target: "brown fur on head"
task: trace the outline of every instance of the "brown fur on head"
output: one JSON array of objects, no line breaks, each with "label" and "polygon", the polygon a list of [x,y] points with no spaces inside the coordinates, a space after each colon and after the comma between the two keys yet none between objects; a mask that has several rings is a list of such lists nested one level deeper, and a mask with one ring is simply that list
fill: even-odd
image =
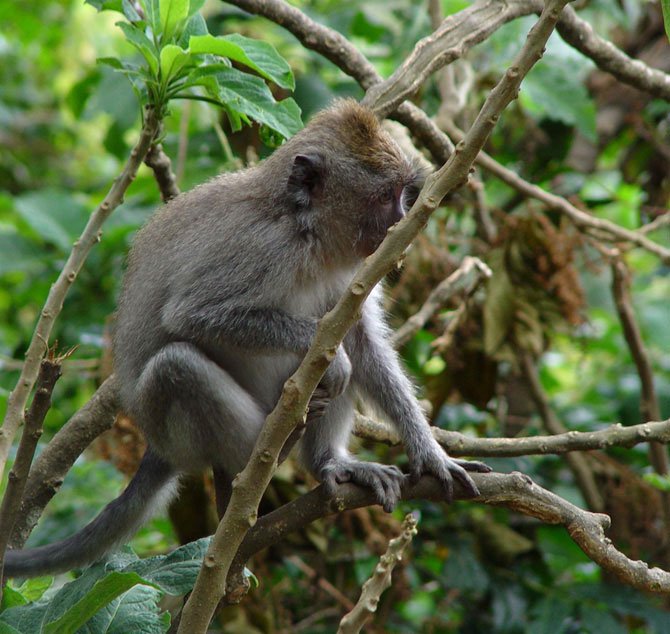
[{"label": "brown fur on head", "polygon": [[337,99],[331,107],[318,114],[309,125],[319,125],[332,131],[334,135],[341,138],[347,150],[374,170],[393,168],[399,169],[405,161],[398,147],[383,128],[373,112],[353,99]]}]

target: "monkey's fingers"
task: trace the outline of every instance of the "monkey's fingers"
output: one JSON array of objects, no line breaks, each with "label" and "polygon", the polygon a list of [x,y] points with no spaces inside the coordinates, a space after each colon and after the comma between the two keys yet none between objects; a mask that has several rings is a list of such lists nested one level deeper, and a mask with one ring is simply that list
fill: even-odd
[{"label": "monkey's fingers", "polygon": [[393,466],[350,460],[335,462],[323,468],[321,472],[321,480],[329,495],[334,495],[338,483],[351,482],[372,490],[378,503],[389,513],[393,510],[401,496],[401,487],[404,477],[401,471]]},{"label": "monkey's fingers", "polygon": [[494,470],[488,465],[482,462],[478,461],[473,461],[457,459],[451,458],[451,460],[460,466],[467,471],[482,473],[489,473]]},{"label": "monkey's fingers", "polygon": [[450,470],[452,477],[460,483],[468,497],[478,497],[480,494],[476,485],[472,479],[466,471],[458,465],[454,466],[460,468],[451,468]]}]

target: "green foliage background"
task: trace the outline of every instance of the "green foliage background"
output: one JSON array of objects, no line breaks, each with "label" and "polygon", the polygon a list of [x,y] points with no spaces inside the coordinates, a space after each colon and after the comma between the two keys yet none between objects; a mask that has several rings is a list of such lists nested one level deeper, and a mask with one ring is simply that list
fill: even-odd
[{"label": "green foliage background", "polygon": [[[331,596],[315,586],[290,557],[296,553],[352,600],[376,561],[381,540],[391,535],[405,512],[418,507],[421,521],[411,556],[382,600],[375,627],[382,632],[601,633],[670,631],[670,617],[660,602],[602,578],[601,571],[580,552],[562,528],[539,525],[501,510],[458,502],[452,508],[427,503],[404,505],[390,519],[373,510],[317,524],[303,535],[251,562],[261,584],[242,608],[230,608],[222,631],[271,632],[310,622],[302,631],[332,632],[344,609]],[[115,57],[136,61],[137,54],[114,25],[120,14],[97,11],[77,0],[19,1],[4,1],[0,45],[0,411],[17,376],[17,368],[48,289],[90,213],[117,174],[139,130],[139,108],[130,82],[95,58]],[[594,66],[554,36],[546,54],[524,83],[520,98],[505,114],[490,143],[488,152],[532,181],[567,196],[578,195],[592,213],[632,229],[649,220],[650,209],[668,206],[667,185],[651,193],[645,185],[654,151],[627,125],[598,148],[592,172],[572,168],[567,157],[577,138],[597,141],[596,103],[585,83]],[[586,300],[577,326],[553,308],[535,310],[527,301],[528,342],[542,350],[542,381],[559,416],[571,430],[594,430],[612,422],[639,423],[639,381],[612,305],[607,268],[589,246],[578,246],[575,265]],[[47,440],[95,391],[126,252],[133,234],[160,201],[152,175],[143,169],[121,208],[115,211],[66,302],[55,335],[62,349],[77,347],[58,386],[46,424]],[[185,137],[189,140],[179,171],[184,190],[222,171],[239,167],[251,153],[262,157],[271,151],[259,138],[258,129],[240,126],[205,103],[172,102],[165,124],[164,149],[175,161]],[[430,33],[430,20],[422,2],[312,0],[298,5],[321,22],[342,32],[387,76],[398,66],[418,39]],[[362,96],[360,89],[331,64],[305,49],[278,27],[245,15],[225,3],[208,2],[204,9],[210,34],[241,34],[273,44],[290,64],[297,78],[293,96],[306,118],[338,96]],[[670,416],[670,271],[648,253],[630,252],[635,310],[654,365],[656,386],[665,417]],[[92,455],[80,459],[32,538],[34,544],[56,540],[77,529],[120,490],[124,477]],[[449,363],[429,346],[437,334],[428,327],[403,350],[419,385],[429,392],[445,377],[449,387],[434,418],[441,426],[482,436],[502,434],[495,408],[457,395]],[[477,76],[467,100],[472,112],[522,42],[532,19],[509,23],[467,56]],[[490,460],[496,471],[521,470],[550,490],[584,505],[562,457],[544,457]],[[153,614],[141,631],[165,631],[167,620],[156,611],[158,598],[170,590],[158,581],[123,589],[135,559],[127,553],[116,562],[118,599],[131,605],[129,614]],[[476,232],[468,201],[455,200],[453,216],[438,212],[427,233],[434,238],[444,231],[462,237],[446,248],[455,259],[471,251]],[[625,32],[637,25],[639,7],[601,0],[590,3],[585,16],[602,34],[615,27]],[[539,209],[485,175],[487,205],[520,220]],[[142,556],[176,546],[168,520],[158,519],[132,542]],[[657,488],[670,488],[670,483],[650,473],[645,447],[610,451],[611,458],[643,475]],[[669,117],[669,104],[651,100],[638,112],[643,122],[655,128]],[[291,471],[278,478],[273,500],[305,489]],[[5,597],[6,607],[42,596],[37,581]],[[416,99],[431,115],[438,110],[440,98],[435,84],[429,84]],[[499,311],[513,301],[499,276],[489,291]],[[489,319],[484,341],[503,341],[512,325]],[[402,463],[402,453],[365,446],[358,450],[365,454]],[[464,0],[443,0],[443,11],[454,12],[468,5]],[[100,571],[92,570],[78,580],[79,585],[98,582]],[[538,433],[540,423],[530,414],[524,433]],[[500,353],[496,372],[510,372],[510,362]],[[286,87],[273,86],[276,96],[287,97]],[[104,631],[132,631],[120,623]],[[401,321],[405,307],[397,306],[395,319]],[[669,245],[666,233],[652,236]],[[323,610],[322,619],[303,621]],[[390,282],[402,291],[402,278]],[[379,527],[371,534],[365,521]],[[509,316],[521,306],[509,304]]]}]

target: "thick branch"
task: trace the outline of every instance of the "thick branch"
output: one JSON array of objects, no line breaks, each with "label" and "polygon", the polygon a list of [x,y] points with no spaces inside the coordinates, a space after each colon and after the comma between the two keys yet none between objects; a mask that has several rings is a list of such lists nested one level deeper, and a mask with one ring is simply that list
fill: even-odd
[{"label": "thick branch", "polygon": [[138,143],[132,150],[121,174],[117,177],[105,198],[100,205],[91,215],[81,235],[75,242],[70,254],[57,279],[52,285],[36,326],[26,354],[26,360],[16,386],[9,396],[7,409],[0,435],[0,472],[2,472],[14,437],[23,420],[23,411],[37,376],[55,320],[60,312],[66,295],[76,278],[93,246],[100,240],[102,225],[116,207],[122,203],[125,193],[133,179],[155,137],[160,123],[157,112],[151,107],[146,107],[144,122]]},{"label": "thick branch", "polygon": [[[617,577],[623,582],[641,590],[669,594],[670,590],[670,573],[658,568],[649,568],[644,562],[631,560],[621,553],[604,534],[610,524],[609,516],[583,510],[532,482],[527,476],[518,473],[506,474],[493,473],[487,474],[472,473],[472,477],[481,493],[476,502],[504,507],[535,518],[545,523],[563,525],[582,550],[605,571]],[[349,484],[339,486],[336,497],[327,498],[322,486],[262,517],[246,536],[236,557],[235,568],[241,567],[255,553],[285,538],[287,534],[304,527],[317,519],[336,513],[374,504],[374,495],[369,490]],[[406,485],[403,489],[403,500],[421,499],[425,500],[444,501],[444,492],[433,477],[424,477],[415,485]],[[458,483],[454,490],[455,499],[463,499],[463,491]]]}]

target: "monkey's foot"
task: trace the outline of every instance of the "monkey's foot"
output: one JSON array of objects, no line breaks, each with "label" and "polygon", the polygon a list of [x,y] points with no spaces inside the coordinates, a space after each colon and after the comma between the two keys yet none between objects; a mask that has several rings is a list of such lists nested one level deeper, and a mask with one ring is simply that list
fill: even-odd
[{"label": "monkey's foot", "polygon": [[372,489],[378,502],[386,512],[392,512],[401,496],[401,486],[405,477],[398,467],[359,461],[352,459],[343,458],[329,460],[321,470],[320,479],[329,494],[333,495],[338,484],[349,482]]},{"label": "monkey's foot", "polygon": [[436,441],[416,452],[408,451],[410,462],[410,478],[414,483],[423,475],[432,475],[440,481],[445,491],[445,497],[448,502],[453,501],[453,483],[456,479],[461,485],[469,497],[475,497],[479,496],[479,490],[470,476],[467,472],[470,471],[482,473],[487,473],[493,470],[484,463],[476,461],[468,461],[449,457]]}]

